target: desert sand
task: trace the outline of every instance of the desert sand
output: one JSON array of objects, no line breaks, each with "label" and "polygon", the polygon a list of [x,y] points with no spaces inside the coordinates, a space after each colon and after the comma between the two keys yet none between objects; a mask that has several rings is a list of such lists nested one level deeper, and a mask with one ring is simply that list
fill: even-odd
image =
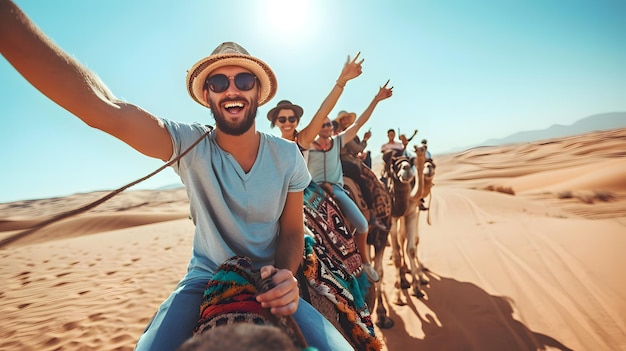
[{"label": "desert sand", "polygon": [[[430,209],[431,225],[422,212],[419,228],[421,239],[418,253],[429,270],[430,285],[422,287],[427,296],[420,300],[404,290],[407,306],[394,306],[394,268],[386,250],[383,282],[385,302],[396,325],[392,329],[375,331],[387,350],[626,350],[626,277],[622,271],[626,263],[626,173],[626,128],[531,143],[477,148],[455,154],[436,156],[437,170]],[[188,217],[186,193],[181,189],[162,191],[127,191],[90,211],[49,226],[0,247],[0,350],[131,350],[148,321],[184,273],[190,255],[193,226]],[[80,207],[106,194],[99,192],[51,199],[31,200],[0,204],[0,240],[5,239],[54,214]]]}]

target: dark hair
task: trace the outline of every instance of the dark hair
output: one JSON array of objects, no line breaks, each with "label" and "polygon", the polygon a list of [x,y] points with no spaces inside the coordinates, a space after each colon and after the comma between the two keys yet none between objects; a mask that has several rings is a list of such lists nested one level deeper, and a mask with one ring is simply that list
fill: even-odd
[{"label": "dark hair", "polygon": [[387,132],[387,133],[392,132],[394,132],[395,135],[395,131],[392,127],[392,129],[389,129]]}]

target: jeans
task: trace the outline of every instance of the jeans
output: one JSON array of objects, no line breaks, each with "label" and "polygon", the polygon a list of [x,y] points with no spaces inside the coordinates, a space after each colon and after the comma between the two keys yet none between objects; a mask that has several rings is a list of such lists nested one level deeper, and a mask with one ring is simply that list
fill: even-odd
[{"label": "jeans", "polygon": [[[184,342],[192,336],[192,332],[200,317],[200,306],[205,288],[209,278],[204,274],[189,272],[178,286],[162,304],[157,312],[138,341],[135,350],[140,351],[151,351],[155,350],[174,351]],[[298,309],[293,316],[300,328],[309,346],[314,347],[321,351],[342,350],[354,350],[351,346],[336,328],[324,317],[307,302],[300,298]]]},{"label": "jeans", "polygon": [[342,212],[350,222],[356,229],[357,234],[366,235],[368,232],[368,222],[357,205],[349,196],[341,186],[333,184],[333,193],[335,197],[336,201]]}]

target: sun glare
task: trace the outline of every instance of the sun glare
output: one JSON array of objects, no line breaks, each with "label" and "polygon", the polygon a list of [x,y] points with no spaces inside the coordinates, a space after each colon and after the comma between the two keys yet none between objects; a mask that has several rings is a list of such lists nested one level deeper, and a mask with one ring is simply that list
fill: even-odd
[{"label": "sun glare", "polygon": [[267,0],[268,24],[275,32],[280,33],[286,37],[302,34],[302,30],[306,28],[309,9],[308,8],[308,0]]}]

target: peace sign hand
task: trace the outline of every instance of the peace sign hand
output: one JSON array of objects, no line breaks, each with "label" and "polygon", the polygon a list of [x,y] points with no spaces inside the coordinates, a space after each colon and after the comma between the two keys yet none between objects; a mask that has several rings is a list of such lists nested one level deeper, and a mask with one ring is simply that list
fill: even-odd
[{"label": "peace sign hand", "polygon": [[388,84],[390,80],[388,80],[382,88],[381,86],[375,98],[376,101],[381,101],[388,98],[392,96],[393,92],[393,86],[388,88],[387,87]]},{"label": "peace sign hand", "polygon": [[364,61],[364,59],[357,61],[360,55],[359,51],[351,61],[349,55],[341,73],[337,81],[340,85],[344,85],[347,81],[357,77],[362,74],[362,64]]}]

